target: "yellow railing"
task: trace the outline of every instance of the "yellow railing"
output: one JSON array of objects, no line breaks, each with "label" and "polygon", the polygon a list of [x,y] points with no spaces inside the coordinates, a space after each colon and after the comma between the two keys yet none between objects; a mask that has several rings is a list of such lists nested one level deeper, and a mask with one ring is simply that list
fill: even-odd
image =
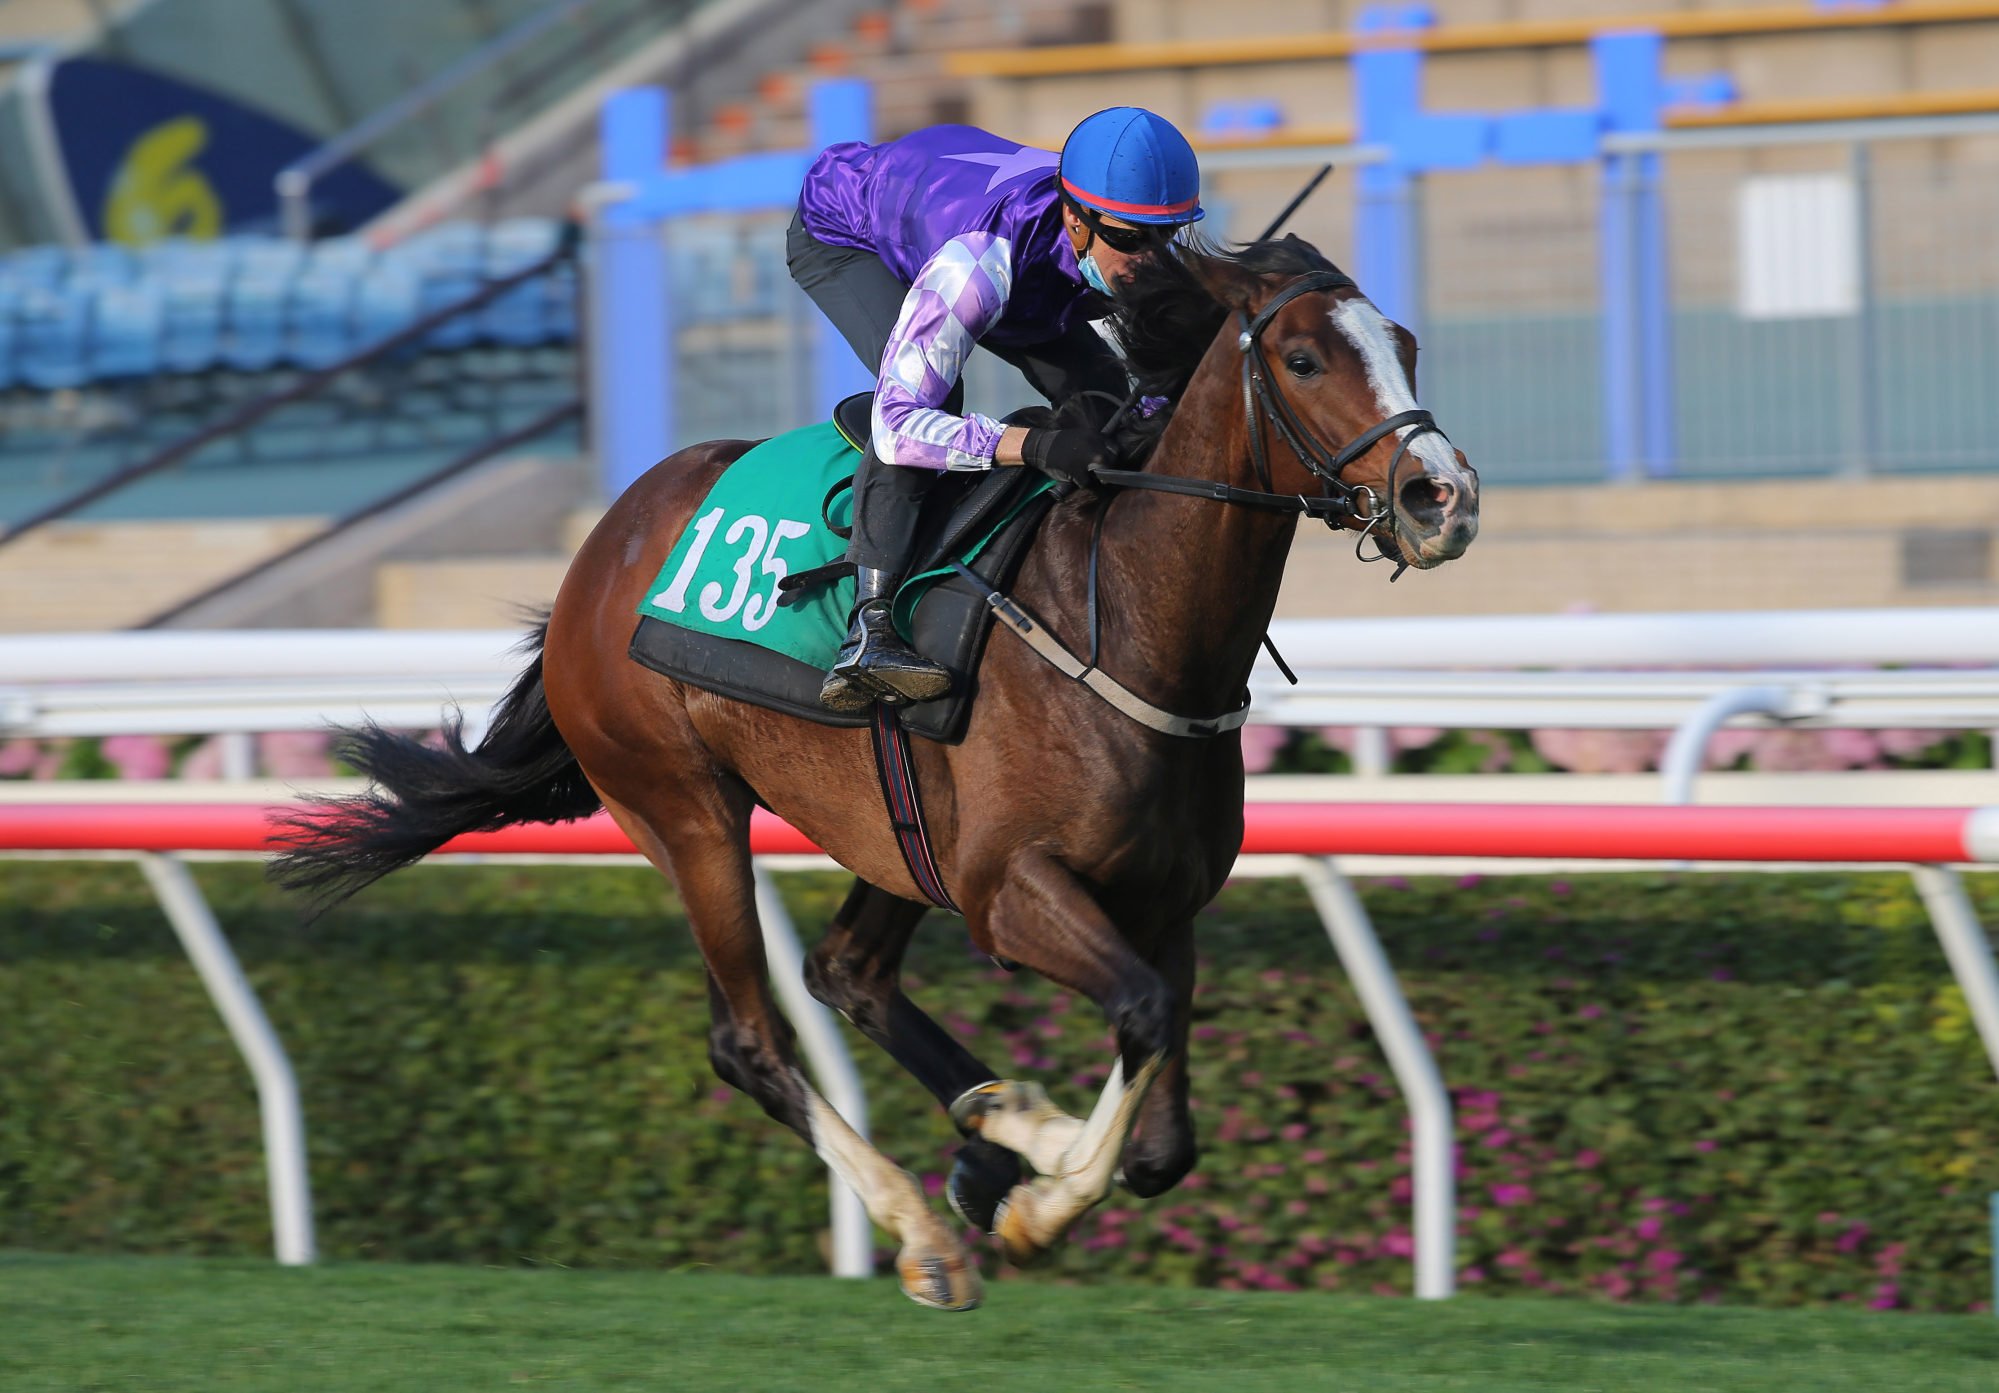
[{"label": "yellow railing", "polygon": [[1790,7],[1529,21],[1452,26],[1392,36],[1321,32],[1285,36],[1080,45],[1020,50],[979,50],[947,55],[946,69],[955,76],[1028,77],[1263,64],[1346,57],[1363,48],[1391,45],[1433,52],[1468,52],[1581,45],[1601,33],[1643,30],[1683,39],[1826,31],[1837,31],[1999,20],[1999,0],[1918,0],[1877,10],[1827,11]]},{"label": "yellow railing", "polygon": [[1683,129],[1839,121],[1999,112],[1999,88],[1970,90],[1914,92],[1873,96],[1774,100],[1668,111],[1664,124],[1671,129]]},{"label": "yellow railing", "polygon": [[[1999,112],[1999,88],[1822,98],[1741,103],[1712,107],[1669,109],[1663,119],[1668,129],[1686,129],[1882,119]],[[1203,153],[1352,144],[1357,137],[1353,127],[1341,125],[1304,125],[1265,132],[1194,137],[1194,147]]]}]

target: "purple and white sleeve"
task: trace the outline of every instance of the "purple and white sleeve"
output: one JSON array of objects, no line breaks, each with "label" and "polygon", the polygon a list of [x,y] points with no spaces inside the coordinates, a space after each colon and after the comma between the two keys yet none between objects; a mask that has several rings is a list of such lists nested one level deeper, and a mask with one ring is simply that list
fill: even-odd
[{"label": "purple and white sleeve", "polygon": [[941,409],[976,342],[1003,314],[1012,285],[1011,242],[980,231],[951,239],[924,265],[906,297],[880,366],[872,418],[873,448],[886,463],[936,470],[975,471],[990,469],[1003,425],[982,414],[954,415]]}]

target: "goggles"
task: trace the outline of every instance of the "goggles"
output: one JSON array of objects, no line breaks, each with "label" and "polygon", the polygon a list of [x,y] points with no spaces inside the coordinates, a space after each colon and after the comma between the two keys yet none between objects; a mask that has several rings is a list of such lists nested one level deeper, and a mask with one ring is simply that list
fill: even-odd
[{"label": "goggles", "polygon": [[1068,205],[1095,236],[1120,253],[1134,255],[1164,248],[1185,224],[1135,226],[1111,224],[1105,221],[1103,215],[1071,198],[1064,198]]}]

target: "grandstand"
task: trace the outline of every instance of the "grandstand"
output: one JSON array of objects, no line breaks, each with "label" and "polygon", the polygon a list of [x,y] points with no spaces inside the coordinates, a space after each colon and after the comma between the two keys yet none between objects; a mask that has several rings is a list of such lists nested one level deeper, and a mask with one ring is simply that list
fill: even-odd
[{"label": "grandstand", "polygon": [[[308,23],[232,25],[227,0],[156,0],[136,7],[0,5],[0,45],[27,11],[68,50],[152,65],[283,118],[322,143],[328,171],[366,164],[403,196],[368,224],[308,244],[279,237],[275,200],[244,230],[130,246],[60,239],[11,159],[0,232],[21,244],[0,258],[0,519],[10,524],[359,356],[322,387],[0,552],[8,628],[135,624],[557,409],[580,378],[578,273],[571,263],[372,359],[371,346],[548,254],[594,215],[598,111],[610,91],[658,82],[671,92],[671,159],[690,166],[802,145],[812,84],[837,75],[869,83],[876,137],[959,119],[1052,146],[1083,113],[1114,101],[1151,105],[1196,134],[1216,233],[1244,235],[1269,218],[1322,158],[1339,166],[1292,225],[1392,302],[1359,231],[1368,205],[1398,200],[1417,299],[1394,309],[1422,334],[1425,398],[1487,476],[1480,566],[1387,591],[1343,584],[1344,546],[1306,533],[1281,612],[1391,613],[1678,605],[1973,603],[1994,593],[1999,421],[1999,280],[1984,232],[1999,212],[1999,3],[1665,5],[1653,0],[1457,0],[1388,8],[1288,0],[1237,8],[1185,0],[877,0],[292,5]],[[459,474],[384,526],[351,529],[338,563],[235,621],[490,623],[551,589],[566,550],[599,505],[568,421]],[[773,432],[811,412],[810,317],[783,270],[781,216],[720,213],[676,220],[666,232],[681,439]],[[1605,392],[1604,169],[1594,159],[1519,156],[1517,140],[1564,141],[1598,117],[1601,36],[1636,30],[1660,36],[1659,139],[1649,167],[1670,294],[1671,452],[1634,447],[1617,487],[1603,484],[1616,404]],[[1368,64],[1380,53],[1409,54],[1415,107],[1466,150],[1384,193],[1370,182],[1384,129],[1366,102]],[[1816,304],[1771,303],[1749,249],[1829,219],[1860,239],[1861,281]],[[498,478],[537,502],[461,562],[449,554],[490,524]],[[973,376],[974,403],[1003,410],[1024,390],[1001,373]],[[20,70],[0,105],[0,151],[19,149]],[[1909,487],[1909,474],[1951,476],[1948,488]],[[118,558],[146,558],[139,586]]]}]

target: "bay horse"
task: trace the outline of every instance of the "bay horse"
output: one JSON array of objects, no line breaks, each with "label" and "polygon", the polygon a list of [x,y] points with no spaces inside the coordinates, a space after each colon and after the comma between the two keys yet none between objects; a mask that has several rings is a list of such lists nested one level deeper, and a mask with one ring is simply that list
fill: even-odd
[{"label": "bay horse", "polygon": [[[707,972],[714,1070],[812,1145],[898,1243],[902,1289],[927,1307],[966,1310],[981,1301],[981,1280],[962,1243],[909,1175],[846,1124],[809,1084],[769,985],[749,855],[750,811],[761,800],[858,877],[806,967],[808,986],[929,1088],[965,1137],[949,1184],[951,1204],[1020,1264],[1047,1252],[1119,1181],[1143,1198],[1169,1190],[1196,1164],[1186,1069],[1196,913],[1219,892],[1241,844],[1245,770],[1235,725],[1208,739],[1161,733],[1129,717],[1004,633],[991,636],[977,672],[978,695],[960,744],[917,742],[913,759],[940,875],[979,950],[1089,997],[1114,1029],[1119,1057],[1087,1118],[1063,1114],[1038,1084],[1004,1078],[928,1017],[900,988],[899,963],[927,906],[890,828],[867,729],[825,727],[670,680],[627,658],[639,599],[722,470],[752,443],[714,440],[677,451],[629,487],[582,545],[529,649],[533,656],[474,749],[451,726],[441,749],[371,727],[349,733],[348,758],[376,781],[370,794],[321,804],[292,823],[277,877],[333,901],[469,830],[587,816],[601,806],[677,889]],[[1206,242],[1183,246],[1121,291],[1112,324],[1140,389],[1166,401],[1117,428],[1143,463],[1051,508],[1011,592],[1074,650],[1088,641],[1100,667],[1150,705],[1206,719],[1239,711],[1301,512],[1350,528],[1397,566],[1432,567],[1461,554],[1477,532],[1478,476],[1415,402],[1415,342],[1309,245],[1290,236],[1226,251]]]}]

